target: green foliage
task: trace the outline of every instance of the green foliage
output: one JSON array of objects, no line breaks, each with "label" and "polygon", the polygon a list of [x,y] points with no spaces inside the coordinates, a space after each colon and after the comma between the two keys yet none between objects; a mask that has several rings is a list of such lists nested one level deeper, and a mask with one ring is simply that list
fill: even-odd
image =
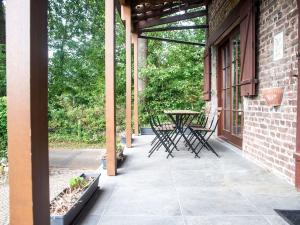
[{"label": "green foliage", "polygon": [[7,117],[6,102],[6,98],[4,97],[0,97],[0,158],[7,158]]},{"label": "green foliage", "polygon": [[103,141],[104,133],[104,129],[105,123],[103,115],[103,108],[97,107],[89,107],[79,106],[73,107],[70,105],[64,105],[64,107],[57,109],[52,108],[49,112],[50,118],[49,117],[50,137],[50,141],[55,142],[62,142],[66,141],[71,142],[77,142],[92,143],[96,144]]},{"label": "green foliage", "polygon": [[[157,115],[162,114],[163,110],[170,109],[190,109],[200,111],[204,104],[204,102],[201,98],[202,94],[203,68],[203,48],[187,45],[181,45],[170,43],[165,43],[150,41],[148,44],[148,51],[149,53],[146,67],[142,69],[141,73],[146,83],[146,87],[144,93],[141,97],[144,100],[141,108],[140,119],[143,126],[147,126],[149,122],[149,113],[153,113]],[[205,33],[201,30],[199,33],[190,31],[178,32],[159,34],[156,35],[170,38],[202,42]]]},{"label": "green foliage", "polygon": [[75,178],[71,178],[69,181],[69,185],[72,190],[77,189],[84,189],[86,186],[87,188],[88,182],[85,178],[84,180],[84,177],[73,177]]},{"label": "green foliage", "polygon": [[6,61],[5,46],[4,44],[0,44],[0,97],[2,97],[6,95]]},{"label": "green foliage", "polygon": [[[104,52],[104,21],[104,0],[49,0],[48,17],[49,45],[49,74],[48,78],[49,88],[49,126],[51,142],[71,142],[93,144],[104,144],[105,130],[105,102]],[[149,41],[147,65],[141,72],[146,82],[146,89],[142,97],[140,118],[143,125],[148,125],[148,111],[159,113],[165,109],[189,109],[200,110],[204,103],[201,99],[202,93],[201,89],[203,77],[203,65],[202,60],[203,48],[192,46],[164,43],[156,41]],[[116,36],[116,99],[117,133],[121,132],[125,126],[125,37],[124,26],[117,15]],[[6,95],[5,62],[5,46],[0,44],[0,153],[0,157],[6,157],[7,136],[6,131],[6,99],[1,97]],[[205,39],[205,32],[189,30],[183,31],[169,32],[150,34],[154,36],[200,42]],[[202,23],[201,19],[194,19],[191,23],[183,25],[192,25]]]},{"label": "green foliage", "polygon": [[[55,142],[82,142],[87,143],[100,144],[104,142],[105,123],[104,112],[105,89],[104,70],[104,0],[49,0],[49,48],[50,52],[49,73],[49,117],[50,141]],[[121,130],[124,125],[125,91],[125,62],[124,39],[124,28],[119,18],[117,21],[117,54],[116,82],[117,121]]]}]

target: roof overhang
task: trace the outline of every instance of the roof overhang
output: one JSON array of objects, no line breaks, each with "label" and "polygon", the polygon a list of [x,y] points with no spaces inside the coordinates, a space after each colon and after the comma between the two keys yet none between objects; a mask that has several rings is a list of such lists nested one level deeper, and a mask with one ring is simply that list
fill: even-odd
[{"label": "roof overhang", "polygon": [[138,34],[142,29],[176,22],[184,20],[193,19],[193,18],[207,16],[207,12],[206,7],[208,0],[117,0],[119,5],[123,5],[130,6],[131,8],[132,27]]}]

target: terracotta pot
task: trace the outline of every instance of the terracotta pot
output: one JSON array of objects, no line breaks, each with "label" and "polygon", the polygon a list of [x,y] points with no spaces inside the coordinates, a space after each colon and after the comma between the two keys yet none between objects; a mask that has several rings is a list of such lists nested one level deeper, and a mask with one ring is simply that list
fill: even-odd
[{"label": "terracotta pot", "polygon": [[273,107],[276,106],[280,106],[282,101],[284,89],[282,88],[268,88],[270,89],[266,89],[262,90],[262,94],[268,105],[269,106]]}]

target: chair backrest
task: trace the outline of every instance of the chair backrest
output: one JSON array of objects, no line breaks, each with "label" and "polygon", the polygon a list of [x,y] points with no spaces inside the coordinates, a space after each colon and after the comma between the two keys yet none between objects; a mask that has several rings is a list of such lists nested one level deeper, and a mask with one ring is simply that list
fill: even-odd
[{"label": "chair backrest", "polygon": [[206,116],[205,112],[201,112],[199,116],[198,115],[197,124],[198,124],[202,127],[206,127],[208,120],[208,116]]},{"label": "chair backrest", "polygon": [[214,133],[216,129],[220,120],[222,109],[222,107],[218,107],[217,111],[215,112],[217,113],[216,122],[213,129],[212,129]]}]

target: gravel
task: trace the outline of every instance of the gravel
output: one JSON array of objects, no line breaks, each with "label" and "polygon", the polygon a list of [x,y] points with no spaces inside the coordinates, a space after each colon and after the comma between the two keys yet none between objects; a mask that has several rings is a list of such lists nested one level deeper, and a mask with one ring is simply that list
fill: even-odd
[{"label": "gravel", "polygon": [[[91,170],[78,170],[51,168],[49,172],[50,172],[50,200],[52,199],[60,193],[68,184],[69,179],[80,175],[83,173],[94,172]],[[8,200],[9,190],[7,182],[5,183],[0,183],[0,225],[8,225],[8,211],[9,209],[8,204]]]}]

